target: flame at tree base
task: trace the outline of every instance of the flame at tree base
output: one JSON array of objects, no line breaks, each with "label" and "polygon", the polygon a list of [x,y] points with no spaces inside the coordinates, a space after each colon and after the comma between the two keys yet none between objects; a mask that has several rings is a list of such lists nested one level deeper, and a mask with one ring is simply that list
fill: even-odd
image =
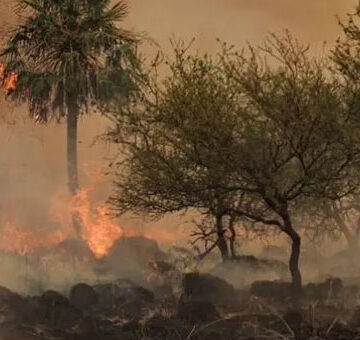
[{"label": "flame at tree base", "polygon": [[89,199],[89,189],[82,189],[70,200],[70,212],[77,215],[79,218],[81,226],[81,236],[87,243],[89,247],[96,257],[100,258],[106,255],[113,244],[116,240],[123,236],[123,230],[112,218],[106,205],[101,204],[97,205],[92,209]]},{"label": "flame at tree base", "polygon": [[[66,189],[60,189],[53,195],[50,201],[50,219],[42,225],[29,225],[24,221],[14,216],[4,216],[4,212],[0,212],[0,220],[2,224],[0,227],[0,250],[25,255],[33,253],[40,248],[48,248],[55,247],[67,239],[80,238],[85,241],[90,250],[96,258],[101,258],[107,255],[116,241],[122,237],[132,237],[139,236],[156,240],[160,243],[172,244],[180,240],[186,239],[187,235],[183,232],[174,230],[170,231],[165,227],[161,227],[158,225],[149,225],[146,229],[142,231],[135,228],[124,228],[116,222],[111,215],[109,207],[102,202],[96,199],[96,195],[97,184],[102,184],[101,178],[91,175],[90,178],[92,184],[78,191],[75,196],[71,196]],[[73,225],[73,219],[74,215],[78,217],[80,224],[80,233],[76,234]]]},{"label": "flame at tree base", "polygon": [[[94,189],[94,185],[79,190],[76,195],[71,197],[67,191],[63,189],[57,191],[53,196],[50,203],[50,220],[41,228],[35,225],[31,226],[26,225],[15,216],[7,217],[0,213],[0,217],[3,222],[0,234],[0,250],[12,252],[23,255],[30,254],[40,248],[47,248],[54,247],[68,238],[81,237],[87,244],[92,253],[98,258],[105,256],[108,252],[115,241],[124,235],[123,230],[119,224],[113,219],[107,206],[97,201],[89,195]],[[76,235],[73,226],[73,217],[75,214],[78,218],[80,223],[81,229],[80,235]]]},{"label": "flame at tree base", "polygon": [[[48,231],[48,228],[38,228],[38,226],[26,226],[13,217],[8,219],[0,213],[0,222],[5,220],[0,231],[0,250],[14,252],[23,255],[29,254],[42,247],[46,248],[54,246],[69,238],[74,237],[73,222],[73,216],[75,215],[79,217],[81,228],[81,235],[76,235],[81,237],[87,244],[90,249],[97,258],[101,258],[107,254],[115,241],[125,235],[124,229],[112,219],[109,209],[106,205],[96,202],[91,202],[90,193],[94,188],[94,184],[103,181],[103,171],[93,171],[89,174],[93,185],[80,190],[75,196],[71,197],[61,189],[52,197],[51,210],[52,219],[51,223],[59,226],[56,230]],[[172,232],[156,228],[156,230],[150,230],[143,234],[139,233],[132,229],[126,231],[126,236],[141,236],[152,239],[157,239],[166,242],[174,242],[184,237],[183,233]],[[0,87],[6,90],[8,95],[15,90],[19,76],[14,72],[5,72],[5,66],[0,61]]]}]

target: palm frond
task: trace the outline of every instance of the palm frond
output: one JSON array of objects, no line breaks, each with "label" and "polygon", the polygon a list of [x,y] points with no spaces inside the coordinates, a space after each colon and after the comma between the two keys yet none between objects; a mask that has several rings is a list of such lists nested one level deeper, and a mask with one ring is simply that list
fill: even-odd
[{"label": "palm frond", "polygon": [[[52,115],[58,118],[65,114],[64,102],[70,97],[77,102],[84,112],[88,111],[89,106],[104,107],[105,101],[118,100],[122,95],[126,96],[137,87],[131,84],[134,80],[140,66],[138,59],[136,46],[139,40],[135,34],[118,27],[128,13],[128,6],[123,0],[112,5],[110,0],[19,0],[17,8],[20,16],[24,13],[31,13],[28,17],[22,18],[21,23],[13,28],[6,45],[0,53],[0,57],[6,66],[7,72],[15,72],[19,75],[18,80],[18,90],[13,93],[12,98],[28,102],[31,116],[41,117],[44,122]],[[28,97],[24,97],[25,92]]]}]

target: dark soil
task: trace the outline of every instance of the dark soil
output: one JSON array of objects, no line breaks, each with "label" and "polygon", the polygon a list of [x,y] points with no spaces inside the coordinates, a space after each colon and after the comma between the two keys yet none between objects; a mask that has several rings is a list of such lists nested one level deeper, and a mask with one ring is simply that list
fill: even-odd
[{"label": "dark soil", "polygon": [[[319,340],[324,339],[360,339],[360,307],[350,308],[346,299],[352,298],[349,292],[357,292],[353,282],[350,290],[340,279],[329,279],[323,282],[305,285],[300,308],[295,310],[290,308],[288,283],[264,281],[256,282],[247,290],[237,290],[224,280],[207,274],[192,273],[183,276],[182,291],[168,300],[159,299],[150,289],[135,285],[129,281],[121,280],[93,286],[84,283],[80,283],[71,288],[68,295],[53,291],[48,291],[39,296],[23,297],[0,286],[0,339],[9,340],[45,339],[84,340],[215,340],[231,340],[294,339],[294,333],[301,339]],[[171,290],[167,289],[167,294],[171,294]]]}]

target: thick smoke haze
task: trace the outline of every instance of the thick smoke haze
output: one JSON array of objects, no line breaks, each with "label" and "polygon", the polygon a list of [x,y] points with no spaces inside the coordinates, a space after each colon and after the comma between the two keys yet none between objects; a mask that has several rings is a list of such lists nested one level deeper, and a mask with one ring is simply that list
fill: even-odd
[{"label": "thick smoke haze", "polygon": [[241,46],[245,41],[256,42],[260,41],[268,32],[288,29],[298,38],[309,43],[322,45],[323,41],[333,42],[339,34],[336,16],[344,17],[345,13],[351,12],[357,2],[353,0],[230,0],[184,0],[180,1],[160,0],[131,0],[129,4],[131,11],[128,22],[138,30],[144,31],[154,38],[165,48],[170,35],[189,40],[196,36],[198,45],[205,50],[213,50],[216,46],[215,39],[218,38]]},{"label": "thick smoke haze", "polygon": [[[324,41],[331,45],[341,33],[337,24],[336,14],[344,18],[346,13],[352,10],[357,2],[353,0],[130,0],[129,5],[130,15],[124,24],[125,28],[145,33],[156,41],[160,47],[166,51],[170,48],[169,38],[173,37],[188,40],[196,38],[195,46],[202,51],[214,52],[217,46],[216,37],[240,47],[247,41],[254,43],[260,42],[269,31],[277,32],[287,28],[300,40],[313,44],[315,53],[320,52]],[[5,93],[0,93],[0,222],[15,217],[28,227],[47,228],[50,197],[60,188],[66,186],[65,128],[63,124],[52,123],[47,126],[36,125],[26,119],[26,107],[14,107],[4,99]],[[93,145],[93,138],[103,132],[107,123],[100,117],[82,117],[80,122],[79,141],[79,165],[99,167],[107,163],[112,155],[110,147],[102,144]],[[0,0],[0,31],[15,23],[14,7],[17,1]],[[110,191],[110,185],[103,185],[99,191],[99,199],[106,199]],[[170,225],[179,226],[179,219],[171,218],[159,223],[163,226]],[[153,45],[146,44],[141,48],[145,54],[152,52],[157,48]],[[139,223],[126,220],[124,224]],[[81,176],[82,184],[86,180],[85,176]]]}]

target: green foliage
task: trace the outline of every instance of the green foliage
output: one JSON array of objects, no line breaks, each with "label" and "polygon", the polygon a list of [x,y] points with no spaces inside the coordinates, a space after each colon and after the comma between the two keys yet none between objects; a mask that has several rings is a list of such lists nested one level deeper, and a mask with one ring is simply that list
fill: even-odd
[{"label": "green foliage", "polygon": [[215,60],[208,55],[203,58],[187,55],[185,46],[175,46],[175,60],[166,60],[171,75],[161,82],[157,76],[156,66],[149,75],[143,89],[142,96],[136,101],[122,107],[121,112],[113,116],[114,128],[108,135],[110,140],[124,146],[128,157],[120,166],[117,184],[120,192],[113,199],[114,206],[121,212],[130,209],[140,212],[144,210],[155,215],[173,211],[196,208],[214,212],[220,208],[218,200],[226,198],[222,195],[224,183],[230,180],[227,164],[234,154],[233,146],[236,130],[240,125],[235,122],[239,119],[234,113],[241,109],[237,101],[229,99],[237,94],[235,88],[223,70],[219,59]]},{"label": "green foliage", "polygon": [[21,0],[18,7],[20,24],[14,27],[9,33],[7,44],[1,55],[6,65],[6,72],[15,72],[18,76],[17,88],[12,94],[13,99],[29,102],[30,115],[39,121],[46,121],[52,117],[60,118],[64,116],[70,102],[80,108],[80,113],[86,112],[91,109],[110,110],[128,95],[135,87],[134,81],[140,66],[136,50],[138,39],[133,33],[119,29],[118,24],[126,17],[127,7],[123,1],[113,4],[108,0]]},{"label": "green foliage", "polygon": [[[295,40],[288,33],[282,38],[271,36],[260,49],[250,49],[250,56],[239,55],[236,60],[228,60],[229,70],[237,79],[239,91],[244,92],[245,104],[249,114],[246,119],[247,127],[238,156],[240,170],[244,181],[252,181],[254,191],[261,194],[270,208],[280,214],[287,204],[303,196],[327,196],[335,199],[354,191],[358,186],[358,173],[353,166],[357,161],[359,156],[358,136],[356,131],[348,121],[348,112],[343,100],[343,93],[338,81],[325,73],[327,66],[325,61],[310,58],[307,53],[308,48]],[[278,66],[268,66],[275,61]]]},{"label": "green foliage", "polygon": [[[348,15],[347,21],[338,23],[343,32],[342,36],[338,38],[330,56],[332,61],[331,68],[332,73],[337,79],[338,88],[337,90],[341,96],[342,108],[339,112],[345,112],[345,117],[349,127],[345,132],[350,141],[346,144],[354,143],[354,145],[349,147],[354,149],[358,147],[360,96],[360,18],[360,6],[358,5],[355,11]],[[359,198],[357,189],[351,195],[347,195],[337,200],[320,199],[315,202],[303,202],[304,206],[300,214],[300,219],[307,224],[306,229],[311,239],[316,241],[323,240],[328,237],[335,240],[345,237],[350,248],[358,245],[360,225],[357,219],[359,208],[358,202]]]},{"label": "green foliage", "polygon": [[334,71],[337,74],[344,89],[344,100],[347,106],[349,113],[349,117],[354,123],[358,124],[359,122],[360,99],[359,95],[360,91],[360,49],[359,45],[360,37],[360,6],[358,5],[354,13],[348,14],[348,18],[347,22],[339,22],[341,28],[343,32],[342,36],[338,38],[335,47],[332,51],[331,58],[334,64]]},{"label": "green foliage", "polygon": [[112,116],[115,126],[108,136],[112,141],[121,145],[126,154],[125,161],[121,162],[116,184],[118,189],[111,201],[120,214],[125,211],[144,212],[155,215],[195,208],[206,214],[236,215],[240,219],[246,218],[267,224],[284,225],[280,217],[301,199],[327,196],[332,199],[344,196],[358,189],[358,172],[355,165],[359,158],[358,133],[347,120],[348,112],[343,100],[344,95],[338,81],[325,73],[326,61],[313,59],[308,56],[308,47],[302,45],[287,33],[284,37],[270,36],[263,46],[238,52],[224,44],[217,57],[190,55],[184,45],[176,45],[174,49],[175,58],[166,60],[171,74],[161,83],[156,76],[145,85],[140,99],[123,108],[122,113]]},{"label": "green foliage", "polygon": [[292,247],[289,266],[292,277],[294,300],[300,295],[301,277],[299,262],[301,239],[296,230],[299,212],[303,212],[305,200],[309,205],[322,199],[336,200],[358,192],[360,151],[358,130],[351,120],[346,91],[340,82],[328,71],[328,61],[309,58],[307,46],[303,45],[286,33],[283,37],[271,35],[262,46],[238,52],[224,44],[219,54],[214,57],[189,54],[185,45],[175,45],[174,52],[175,58],[166,60],[170,75],[162,83],[158,76],[156,63],[137,99],[112,116],[114,127],[107,136],[109,140],[119,145],[124,154],[123,160],[117,164],[116,187],[111,203],[118,214],[129,212],[160,217],[167,213],[191,210],[216,220],[209,229],[206,225],[194,233],[195,241],[200,238],[205,244],[204,256],[217,246],[225,260],[229,257],[225,232],[235,235],[224,223],[229,218],[232,227],[240,225],[256,234],[272,232],[274,227],[290,236]]}]

